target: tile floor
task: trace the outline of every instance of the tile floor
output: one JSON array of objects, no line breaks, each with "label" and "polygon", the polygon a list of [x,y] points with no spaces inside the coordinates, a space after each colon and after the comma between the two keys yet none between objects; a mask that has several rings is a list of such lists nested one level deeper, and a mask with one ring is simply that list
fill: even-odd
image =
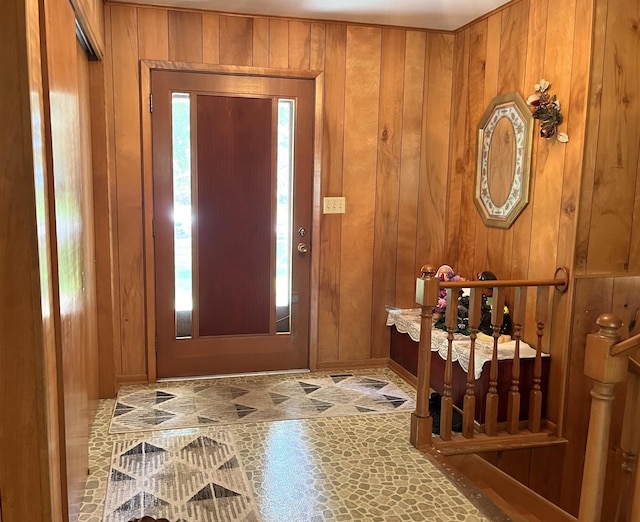
[{"label": "tile floor", "polygon": [[[114,445],[132,444],[147,439],[212,436],[224,429],[234,441],[236,454],[244,469],[261,518],[265,522],[365,521],[370,522],[417,521],[443,522],[489,520],[459,490],[430,459],[409,445],[410,412],[403,412],[262,422],[145,432],[109,434],[109,426],[115,405],[115,399],[102,401],[94,423],[90,443],[90,475],[87,481],[79,522],[102,522],[105,518],[105,499],[110,476]],[[389,371],[389,378],[414,396],[413,389]],[[235,517],[222,518],[212,512],[210,520],[241,520]],[[106,513],[110,520],[117,521],[111,513]],[[182,520],[192,520],[182,515]]]}]

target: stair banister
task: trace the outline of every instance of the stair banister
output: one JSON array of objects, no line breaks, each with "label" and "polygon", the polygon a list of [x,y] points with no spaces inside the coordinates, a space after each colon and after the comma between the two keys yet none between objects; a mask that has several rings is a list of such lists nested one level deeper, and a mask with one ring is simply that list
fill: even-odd
[{"label": "stair banister", "polygon": [[[623,321],[612,313],[600,315],[597,321],[599,332],[587,335],[584,370],[586,376],[595,381],[591,392],[592,400],[578,519],[581,522],[598,522],[601,517],[608,449],[608,443],[613,405],[615,384],[626,380],[629,361],[628,352],[640,346],[640,334],[620,343],[620,330]],[[635,501],[630,511],[640,517],[640,508]],[[638,520],[632,513],[631,520]],[[636,482],[636,494],[639,486]]]}]

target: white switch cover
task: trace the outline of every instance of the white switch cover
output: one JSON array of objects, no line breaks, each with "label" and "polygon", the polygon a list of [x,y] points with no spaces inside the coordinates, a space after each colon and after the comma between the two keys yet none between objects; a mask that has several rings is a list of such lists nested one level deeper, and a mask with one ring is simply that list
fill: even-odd
[{"label": "white switch cover", "polygon": [[344,197],[323,197],[323,214],[344,214],[346,206]]}]

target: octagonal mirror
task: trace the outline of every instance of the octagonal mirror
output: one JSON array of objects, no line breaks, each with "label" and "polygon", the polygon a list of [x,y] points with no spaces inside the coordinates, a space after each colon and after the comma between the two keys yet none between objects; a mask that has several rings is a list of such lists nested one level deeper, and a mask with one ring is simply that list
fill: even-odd
[{"label": "octagonal mirror", "polygon": [[528,203],[530,178],[531,152],[533,133],[533,121],[530,109],[520,94],[513,92],[493,99],[479,123],[477,135],[478,141],[477,164],[474,201],[486,226],[508,229]]}]

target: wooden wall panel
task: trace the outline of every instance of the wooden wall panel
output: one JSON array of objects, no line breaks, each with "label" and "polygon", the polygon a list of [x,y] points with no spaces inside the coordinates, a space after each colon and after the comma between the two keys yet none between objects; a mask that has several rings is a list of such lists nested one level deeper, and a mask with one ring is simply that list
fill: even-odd
[{"label": "wooden wall panel", "polygon": [[[169,19],[167,11],[155,9],[137,9],[138,13],[137,25],[138,31],[137,35],[139,55],[151,60],[169,60]],[[176,21],[173,19],[174,30],[171,37],[176,38],[175,31]],[[172,53],[175,53],[175,49],[172,49]],[[174,41],[171,45],[175,46]]]},{"label": "wooden wall panel", "polygon": [[394,305],[396,286],[396,276],[398,225],[399,179],[401,167],[404,81],[406,38],[406,31],[391,29],[383,29],[382,38],[380,90],[379,97],[380,101],[378,123],[377,166],[375,202],[372,311],[371,348],[371,357],[376,358],[389,357],[390,332],[386,324],[387,311],[385,306]]},{"label": "wooden wall panel", "polygon": [[307,22],[289,21],[289,39],[288,64],[289,68],[308,70],[310,65],[311,24]]},{"label": "wooden wall panel", "polygon": [[[203,48],[203,62],[210,64],[218,64],[220,59],[220,19],[219,15],[209,14],[202,14],[203,26],[202,32]],[[141,56],[145,56],[140,50]]]},{"label": "wooden wall panel", "polygon": [[[323,138],[323,168],[321,184],[323,196],[338,196],[342,194],[343,182],[343,150],[345,107],[345,82],[347,29],[345,25],[327,24],[326,32],[324,73],[325,79],[325,88]],[[341,270],[340,255],[342,240],[342,216],[337,214],[323,216],[321,224],[320,267],[318,328],[319,362],[339,361],[340,285]]]},{"label": "wooden wall panel", "polygon": [[168,14],[169,32],[169,61],[199,63],[203,63],[203,22],[201,13],[197,13],[181,11],[170,11]]},{"label": "wooden wall panel", "polygon": [[220,15],[220,63],[232,65],[251,65],[253,60],[253,18],[227,16]]},{"label": "wooden wall panel", "polygon": [[381,45],[381,29],[348,25],[347,37],[345,100],[344,168],[343,193],[347,201],[348,210],[343,216],[342,231],[340,297],[340,324],[351,326],[340,330],[340,360],[365,360],[370,357],[371,331],[370,321],[359,321],[359,317],[371,317],[372,303],[372,283],[375,205],[377,135],[379,107]]},{"label": "wooden wall panel", "polygon": [[636,59],[640,46],[637,36],[637,21],[640,14],[640,7],[633,1],[613,2],[601,0],[596,3],[605,16],[599,17],[596,43],[603,48],[602,71],[594,69],[592,89],[599,94],[599,106],[594,107],[592,123],[599,117],[597,142],[591,144],[597,148],[589,218],[588,249],[586,256],[586,273],[631,272],[640,270],[638,241],[640,237],[640,215],[637,196],[638,180],[638,164],[640,148],[640,67]]},{"label": "wooden wall panel", "polygon": [[[144,379],[149,373],[144,353],[144,295],[143,281],[142,223],[149,218],[140,207],[141,159],[139,147],[140,119],[138,61],[154,59],[315,70],[323,73],[322,171],[318,196],[347,196],[347,214],[321,216],[319,264],[318,318],[318,365],[339,366],[345,361],[385,360],[387,349],[384,305],[395,305],[396,295],[403,294],[406,306],[413,306],[415,266],[424,263],[428,252],[436,251],[442,260],[444,247],[449,128],[449,109],[452,85],[453,35],[386,29],[363,26],[197,13],[160,8],[112,6],[107,7],[109,44],[114,49],[109,79],[113,94],[110,122],[114,128],[113,167],[117,181],[117,225],[112,237],[120,258],[117,268],[118,315],[123,319],[116,345],[115,367],[121,382]],[[402,244],[398,244],[397,219],[403,219]],[[385,114],[379,130],[378,110]],[[415,238],[423,239],[418,255]],[[427,203],[419,213],[418,198]],[[437,111],[439,118],[428,118],[430,111]],[[432,134],[424,147],[426,132]],[[377,345],[371,347],[372,331]]]},{"label": "wooden wall panel", "polygon": [[289,65],[289,22],[285,20],[275,19],[270,20],[269,45],[269,66],[276,68],[287,68]]},{"label": "wooden wall panel", "polygon": [[0,216],[2,224],[2,239],[0,243],[0,305],[4,313],[0,314],[0,334],[4,340],[0,363],[0,408],[3,428],[0,432],[0,488],[2,492],[2,518],[6,522],[23,518],[61,522],[69,518],[64,511],[62,497],[67,493],[61,465],[64,449],[60,444],[58,383],[59,325],[57,319],[56,268],[51,248],[55,249],[54,223],[47,211],[52,201],[49,191],[51,173],[45,146],[45,102],[41,58],[39,1],[11,0],[3,3],[3,15],[0,19],[0,118],[6,130],[0,134],[0,154],[3,164],[0,174]]},{"label": "wooden wall panel", "polygon": [[401,164],[399,176],[397,249],[396,258],[396,293],[393,305],[404,308],[412,308],[415,303],[415,267],[417,263],[416,254],[416,242],[420,177],[420,163],[421,159],[426,47],[426,33],[408,30],[406,38],[404,81],[404,91]]},{"label": "wooden wall panel", "polygon": [[140,112],[137,22],[137,9],[132,7],[111,6],[112,42],[114,115],[114,143],[116,158],[118,245],[120,313],[121,322],[119,352],[122,375],[139,376],[146,374],[144,317],[143,230],[140,131]]}]

